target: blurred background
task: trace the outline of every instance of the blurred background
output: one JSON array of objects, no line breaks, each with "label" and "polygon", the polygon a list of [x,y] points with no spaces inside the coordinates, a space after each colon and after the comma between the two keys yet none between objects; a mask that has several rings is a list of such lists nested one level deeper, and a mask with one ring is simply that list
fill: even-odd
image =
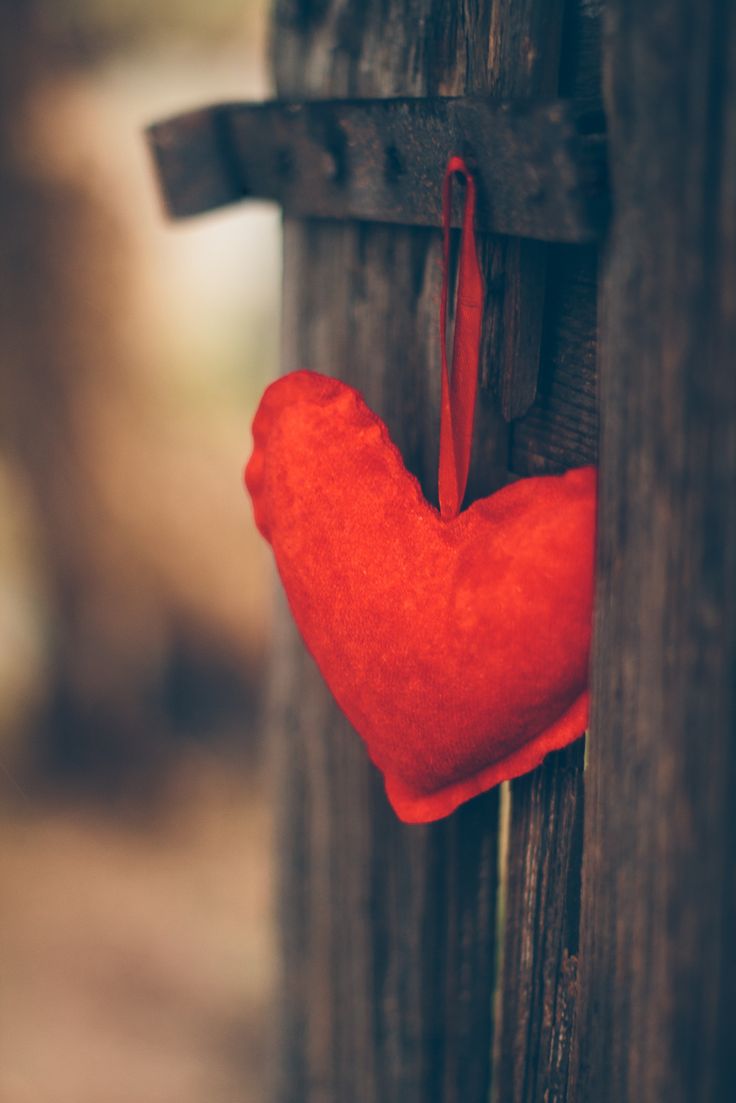
[{"label": "blurred background", "polygon": [[149,121],[211,101],[267,96],[267,0],[0,0],[0,843],[0,1103],[256,1103],[264,1098],[273,955],[271,832],[258,730],[269,623],[270,574],[241,484],[254,406],[277,364],[280,234],[277,210],[245,206],[172,228],[163,218],[141,130]]}]

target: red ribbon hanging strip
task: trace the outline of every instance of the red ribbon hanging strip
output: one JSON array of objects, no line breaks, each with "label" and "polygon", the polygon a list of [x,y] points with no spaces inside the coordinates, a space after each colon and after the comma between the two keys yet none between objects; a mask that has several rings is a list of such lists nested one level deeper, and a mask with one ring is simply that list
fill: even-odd
[{"label": "red ribbon hanging strip", "polygon": [[[476,187],[474,179],[464,160],[453,156],[447,164],[443,187],[443,278],[441,300],[440,331],[442,367],[439,472],[439,499],[441,516],[447,520],[457,516],[461,507],[467,484],[472,442],[473,423],[477,386],[484,294],[483,281],[476,248],[475,229]],[[457,287],[451,378],[448,370],[447,347],[447,321],[453,176],[457,173],[464,178],[466,186]]]}]

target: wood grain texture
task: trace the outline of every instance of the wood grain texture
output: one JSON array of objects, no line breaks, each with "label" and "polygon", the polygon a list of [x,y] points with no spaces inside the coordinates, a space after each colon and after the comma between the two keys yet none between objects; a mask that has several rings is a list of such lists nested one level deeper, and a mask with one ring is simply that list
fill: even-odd
[{"label": "wood grain texture", "polygon": [[[484,348],[482,381],[498,399],[504,417],[510,422],[525,413],[533,402],[537,389],[547,273],[547,247],[539,242],[516,239],[492,242],[489,247],[490,294],[486,296],[487,333]],[[489,93],[500,98],[512,98],[554,96],[558,90],[564,5],[563,0],[505,0],[491,4],[488,50]]]},{"label": "wood grain texture", "polygon": [[[506,925],[502,933],[504,967],[500,984],[494,1099],[498,1103],[544,1100],[554,1103],[574,1098],[576,1067],[573,1048],[577,987],[580,864],[582,860],[583,741],[561,753],[549,756],[538,771],[511,783],[511,807],[504,877]],[[552,255],[549,269],[559,277],[550,283],[539,393],[530,413],[512,427],[511,468],[517,475],[544,474],[595,461],[597,448],[597,419],[595,388],[596,255],[577,250],[567,255]]]},{"label": "wood grain texture", "polygon": [[[487,1095],[490,1072],[490,995],[493,984],[497,800],[491,793],[448,821],[429,828],[401,826],[387,804],[380,779],[358,739],[336,707],[284,614],[274,697],[282,792],[284,980],[280,1050],[282,1069],[279,1100],[483,1100]],[[433,496],[437,458],[438,356],[436,315],[440,273],[434,232],[287,222],[284,367],[307,364],[361,385],[369,404],[382,412],[409,463]],[[488,470],[501,470],[504,452],[502,435],[497,457]],[[306,274],[289,286],[288,272]]]},{"label": "wood grain texture", "polygon": [[581,1079],[578,1099],[617,1103],[715,1103],[736,1098],[736,680],[736,51],[736,8],[713,0],[694,5],[683,0],[610,0],[605,62],[615,218],[602,281],[600,538],[593,712],[586,789],[580,1025]]},{"label": "wood grain texture", "polygon": [[[503,972],[499,991],[494,1096],[496,1103],[574,1100],[577,1065],[573,1050],[576,1015],[583,781],[583,742],[547,759],[536,773],[510,783],[511,810],[504,867],[500,872],[504,888],[506,921],[503,933]],[[553,246],[549,251],[548,280],[539,388],[536,400],[526,416],[513,424],[509,466],[517,475],[541,474],[595,461],[597,449],[596,376],[596,250]],[[595,107],[600,90],[600,70],[595,63],[600,29],[600,9],[582,0],[575,0],[566,7],[560,82],[561,89]]]},{"label": "wood grain texture", "polygon": [[[272,710],[281,814],[283,972],[276,1098],[281,1102],[488,1103],[491,1076],[499,794],[486,794],[440,824],[425,828],[401,826],[392,815],[362,747],[332,702],[283,610],[278,627]],[[436,499],[439,392],[438,302],[441,271],[439,235],[431,230],[299,222],[286,220],[283,368],[312,367],[356,384],[383,418],[430,500]],[[552,35],[541,5],[512,3],[451,5],[395,0],[382,4],[282,2],[276,5],[274,56],[280,95],[296,97],[492,93],[529,94],[551,77],[542,56],[550,48],[559,66],[559,35]],[[511,844],[517,869],[514,909],[507,917],[506,958],[509,978],[517,945],[530,951],[530,972],[521,979],[515,1003],[528,1022],[540,1023],[541,1002],[556,991],[554,1024],[534,1031],[538,1052],[532,1084],[566,1083],[575,970],[569,888],[576,874],[576,804],[581,768],[576,751],[568,762],[555,757],[535,784],[534,799],[516,801]],[[573,305],[541,315],[540,261],[486,239],[483,243],[489,305],[486,349],[502,346],[509,363],[528,379],[543,321],[550,333],[545,378],[549,393],[559,395],[561,365],[567,364],[571,390],[588,388],[590,311],[581,323]],[[506,480],[510,440],[491,386],[481,391],[468,499],[487,493]],[[547,909],[558,896],[562,910],[546,939]],[[531,928],[523,906],[530,897],[539,902]],[[546,975],[543,998],[527,979]],[[551,972],[562,962],[565,976],[556,987]],[[519,65],[521,73],[501,75],[497,67]],[[566,465],[577,460],[562,449],[555,458]],[[552,458],[554,427],[545,435]],[[504,1030],[514,1032],[507,1009]]]},{"label": "wood grain texture", "polygon": [[570,1060],[576,1009],[580,880],[582,852],[583,796],[583,741],[547,758],[540,769],[512,783],[509,828],[509,857],[505,896],[506,932],[500,981],[502,1008],[496,1043],[494,1098],[499,1103],[542,1100],[559,1101],[574,1097],[568,1091],[576,1071]]},{"label": "wood grain texture", "polygon": [[[495,792],[481,798],[447,821],[425,828],[400,825],[386,802],[380,778],[334,703],[284,614],[275,671],[274,736],[282,766],[277,771],[281,793],[283,977],[276,1098],[284,1103],[357,1100],[361,1103],[485,1103],[489,1092],[495,955],[495,910],[498,801]],[[441,274],[441,235],[432,230],[285,221],[283,369],[307,366],[334,374],[361,388],[369,404],[382,415],[429,498],[436,499],[439,407],[438,305]],[[274,46],[280,95],[375,95],[478,91],[456,64],[466,64],[471,33],[436,3],[404,5],[395,1],[384,6],[353,3],[277,5]],[[507,433],[492,403],[480,401],[470,493],[486,493],[505,479]]]}]

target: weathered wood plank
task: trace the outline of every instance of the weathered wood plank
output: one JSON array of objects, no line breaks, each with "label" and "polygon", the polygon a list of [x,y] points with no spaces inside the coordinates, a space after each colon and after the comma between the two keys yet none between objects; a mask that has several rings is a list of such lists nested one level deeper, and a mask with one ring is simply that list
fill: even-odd
[{"label": "weathered wood plank", "polygon": [[[577,1068],[573,1049],[577,988],[581,816],[583,801],[583,742],[548,758],[534,775],[511,782],[511,809],[504,875],[506,907],[494,1091],[495,1103],[538,1102],[557,1103],[574,1098]],[[512,425],[510,466],[517,474],[540,474],[594,461],[597,439],[595,392],[596,354],[596,250],[551,247],[539,393],[527,416]],[[597,58],[600,6],[575,0],[567,7],[559,87],[594,106],[599,91],[600,71],[586,59]]]},{"label": "weathered wood plank", "polygon": [[[428,828],[401,827],[388,809],[376,775],[285,619],[280,622],[273,740],[279,749],[283,862],[284,981],[281,1008],[279,1101],[352,1100],[394,1103],[487,1103],[491,1069],[498,794],[487,794],[442,823]],[[432,231],[370,226],[342,226],[286,220],[284,369],[307,366],[339,375],[361,388],[371,406],[384,416],[410,468],[418,474],[429,498],[436,498],[439,363],[437,320],[440,271],[439,235]],[[548,35],[551,5],[487,3],[459,8],[438,3],[370,5],[337,0],[320,6],[281,2],[276,9],[275,58],[282,96],[499,93],[532,94],[559,64],[559,35]],[[542,320],[538,255],[519,259],[514,244],[485,243],[489,317],[487,341],[528,377]],[[540,777],[538,798],[527,806],[517,799],[515,823],[539,849],[548,838],[547,858],[514,843],[525,892],[548,904],[561,874],[551,855],[567,839],[570,870],[576,866],[570,815],[581,769],[552,760]],[[481,396],[469,497],[488,492],[507,478],[508,438],[489,387]],[[564,1081],[571,1002],[559,993],[554,1029],[536,1032],[548,1041],[549,1061],[538,1065],[535,1083]],[[574,976],[570,918],[554,926],[555,938],[542,946],[543,908],[534,934],[534,970],[567,960],[566,980]],[[539,1021],[538,997],[529,988],[528,1015]],[[501,81],[490,65],[520,67]],[[545,869],[546,889],[534,880]]]},{"label": "weathered wood plank", "polygon": [[[313,672],[292,693],[300,700],[318,698],[330,719],[319,724],[300,710],[281,737],[319,745],[321,779],[307,765],[298,784],[320,788],[318,819],[313,796],[288,809],[288,837],[299,836],[295,857],[316,834],[318,859],[287,872],[284,917],[287,933],[284,1027],[289,1069],[280,1086],[282,1099],[335,1098],[486,1101],[490,1076],[497,795],[491,793],[443,824],[427,829],[401,828],[387,811],[374,775]],[[440,266],[437,236],[416,231],[342,228],[305,227],[287,224],[286,274],[285,367],[308,365],[341,374],[362,387],[370,403],[386,417],[410,467],[421,475],[426,492],[434,498],[437,449],[438,389],[436,315]],[[487,54],[490,29],[490,11],[484,6],[470,30],[458,28],[449,12],[424,25],[432,49],[416,32],[416,21],[395,28],[410,60],[417,52],[431,62],[411,88],[401,83],[406,57],[396,71],[388,65],[381,93],[478,91],[489,88]],[[485,493],[504,478],[506,440],[486,394],[481,403],[471,494]],[[301,43],[302,72],[313,73],[317,58],[340,71],[340,52],[326,47],[324,36],[353,23],[337,21],[333,5]],[[374,36],[376,14],[350,5],[350,20],[359,19],[365,51],[366,92],[374,91],[379,58],[396,50],[395,34]],[[284,26],[283,8],[276,46],[290,57],[283,94],[355,94],[351,80],[294,86],[292,65],[297,44]],[[506,319],[509,354],[515,357],[526,312],[513,309]],[[347,1034],[339,977],[350,977],[350,1001],[368,1013],[350,1012]],[[310,891],[324,901],[321,913],[305,901],[300,880],[309,875],[321,884]],[[345,819],[369,836],[369,842],[350,835]],[[366,904],[366,867],[377,872]],[[321,1008],[314,1019],[304,1012],[305,999]],[[466,58],[468,75],[450,68]],[[355,859],[365,849],[375,857],[367,863]],[[367,787],[373,801],[368,809],[360,796]],[[324,872],[339,861],[340,878]],[[436,68],[437,58],[447,58],[444,72]],[[348,960],[341,949],[347,942],[353,951]],[[516,32],[524,30],[515,7]]]},{"label": "weathered wood plank", "polygon": [[[509,421],[522,416],[533,402],[537,389],[545,298],[547,249],[538,242],[515,239],[490,243],[487,263],[489,276],[486,299],[487,326],[481,380],[499,400],[503,415]],[[489,5],[488,54],[489,93],[499,98],[533,98],[556,95],[558,85],[564,0],[504,0]]]},{"label": "weathered wood plank", "polygon": [[[289,624],[281,625],[285,640],[277,662],[277,677],[291,680],[275,694],[276,726],[281,753],[282,818],[284,967],[280,1052],[284,1064],[278,1098],[289,1100],[484,1100],[490,1076],[490,994],[493,984],[497,800],[493,793],[445,823],[427,828],[401,826],[387,804],[379,778],[357,738],[335,706]],[[437,311],[440,269],[435,232],[287,222],[284,366],[315,366],[359,384],[372,406],[383,412],[411,467],[422,476],[428,493],[434,494],[436,465]],[[501,470],[504,450],[501,435],[495,468]],[[289,285],[288,272],[309,274]]]},{"label": "weathered wood plank", "polygon": [[602,283],[601,334],[601,443],[598,608],[594,662],[594,702],[587,773],[580,1010],[581,1100],[603,1103],[720,1103],[736,1096],[736,625],[736,8],[718,0],[693,5],[685,0],[611,0],[605,63],[615,217]]},{"label": "weathered wood plank", "polygon": [[496,1045],[496,1073],[493,1096],[500,1103],[567,1099],[569,1079],[576,1073],[570,1064],[575,1013],[583,810],[583,741],[549,757],[538,770],[516,781],[511,787],[508,871],[506,881],[505,906],[507,921],[500,985],[503,1007]]},{"label": "weathered wood plank", "polygon": [[[425,828],[400,825],[386,802],[378,774],[337,709],[284,616],[275,674],[287,687],[275,695],[274,741],[280,749],[281,833],[283,859],[281,920],[284,960],[277,1097],[283,1103],[358,1100],[363,1103],[486,1103],[490,1083],[498,801],[492,792],[447,821]],[[439,405],[438,309],[441,272],[441,239],[435,230],[287,221],[285,227],[284,369],[306,366],[339,375],[362,389],[370,405],[384,417],[411,470],[418,474],[429,497],[436,499]],[[370,5],[336,0],[325,5],[277,4],[274,47],[281,96],[414,95],[483,91],[481,75],[470,79],[462,68],[472,52],[473,29],[457,24],[454,11],[437,3]],[[471,488],[483,494],[504,481],[508,436],[493,404],[480,402]]]}]

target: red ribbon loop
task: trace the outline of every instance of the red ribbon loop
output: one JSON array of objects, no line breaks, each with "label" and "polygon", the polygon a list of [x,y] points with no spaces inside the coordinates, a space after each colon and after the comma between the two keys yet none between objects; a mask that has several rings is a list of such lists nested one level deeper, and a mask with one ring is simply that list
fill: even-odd
[{"label": "red ribbon loop", "polygon": [[[441,300],[440,331],[442,364],[439,472],[439,500],[441,517],[446,520],[454,518],[460,511],[467,484],[471,450],[474,412],[476,398],[484,295],[483,281],[476,249],[475,230],[476,188],[474,178],[463,160],[453,156],[447,164],[443,187],[443,278]],[[447,318],[450,257],[450,225],[452,209],[452,183],[455,172],[463,176],[466,186],[457,287],[451,378],[448,371],[447,348]]]}]

